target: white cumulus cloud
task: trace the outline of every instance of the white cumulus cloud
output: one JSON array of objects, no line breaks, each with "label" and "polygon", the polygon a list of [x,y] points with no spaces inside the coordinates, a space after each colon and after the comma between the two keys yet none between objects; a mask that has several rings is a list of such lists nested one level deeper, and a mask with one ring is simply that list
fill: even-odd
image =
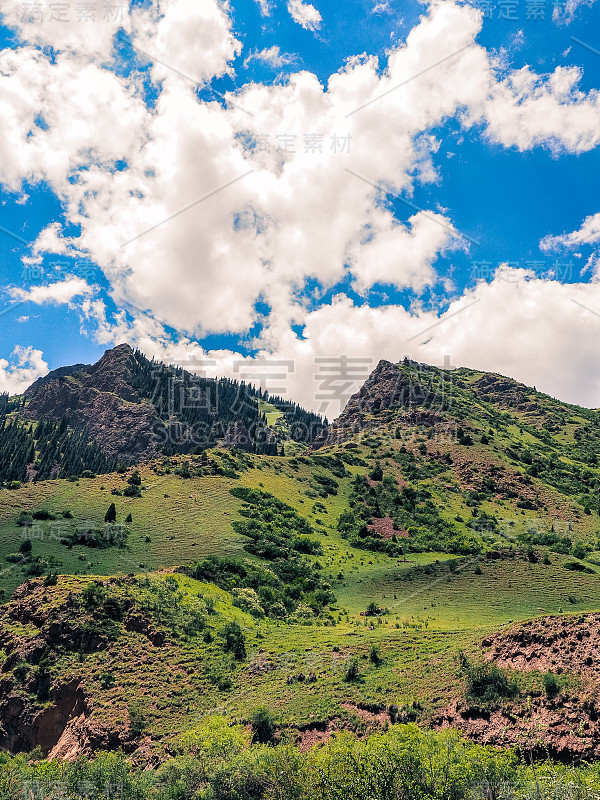
[{"label": "white cumulus cloud", "polygon": [[16,287],[10,290],[10,294],[13,299],[25,302],[30,302],[37,305],[50,304],[57,305],[68,304],[76,297],[81,297],[93,294],[94,290],[84,279],[74,277],[65,280],[45,285],[39,285],[33,286],[28,289],[24,289]]},{"label": "white cumulus cloud", "polygon": [[[79,302],[84,326],[106,343],[129,338],[148,352],[194,349],[193,337],[226,332],[248,335],[257,321],[265,326],[257,345],[263,353],[293,353],[298,362],[298,397],[311,404],[304,379],[314,356],[352,346],[374,358],[404,349],[411,336],[438,318],[392,306],[375,310],[343,299],[318,309],[318,294],[346,279],[363,295],[379,284],[422,291],[440,281],[435,265],[439,255],[469,244],[457,232],[452,210],[417,209],[405,225],[393,215],[387,196],[411,197],[417,183],[440,180],[435,163],[437,142],[430,132],[451,118],[505,146],[525,150],[542,146],[556,153],[582,153],[600,144],[600,94],[580,89],[580,70],[562,67],[541,75],[529,67],[514,70],[477,42],[482,16],[467,4],[434,0],[404,41],[391,49],[385,69],[374,56],[353,57],[324,83],[309,71],[297,71],[281,84],[248,83],[218,100],[199,100],[196,86],[231,72],[242,47],[234,34],[228,6],[212,0],[168,0],[160,5],[136,6],[124,23],[142,58],[151,57],[156,99],[146,104],[142,79],[135,72],[126,77],[111,68],[112,29],[86,34],[80,28],[20,27],[7,13],[26,43],[0,53],[0,182],[15,192],[42,180],[61,198],[71,236],[55,221],[41,233],[31,251],[33,260],[50,253],[88,257],[104,272],[113,301],[123,310],[113,319],[88,285],[75,279],[19,291],[13,296],[35,302]],[[458,362],[524,374],[529,365],[551,387],[563,387],[538,361],[550,355],[534,338],[535,323],[544,331],[543,303],[576,335],[590,335],[593,315],[586,322],[559,284],[526,280],[513,296],[510,280],[495,280],[489,294],[478,286],[475,306],[433,330],[421,360],[440,360],[440,331],[453,332],[448,341]],[[322,18],[314,6],[291,0],[300,24],[316,29]],[[275,65],[286,56],[276,45],[250,56]],[[516,330],[530,337],[529,361],[516,343]],[[306,339],[297,338],[291,325],[303,325]],[[587,348],[579,366],[593,365]],[[306,298],[306,285],[317,285],[316,295]],[[169,327],[180,331],[175,341],[165,332]],[[52,53],[37,48],[41,43],[52,45]]]},{"label": "white cumulus cloud", "polygon": [[43,352],[32,347],[16,346],[9,359],[0,358],[0,392],[6,392],[12,395],[21,393],[36,379],[48,373],[48,364],[43,360]]},{"label": "white cumulus cloud", "polygon": [[293,20],[304,28],[311,31],[316,31],[321,27],[322,17],[317,8],[311,4],[300,0],[289,0],[288,5],[288,10]]},{"label": "white cumulus cloud", "polygon": [[563,249],[571,249],[576,248],[583,244],[595,244],[600,242],[600,212],[587,217],[579,230],[573,232],[560,235],[550,235],[541,240],[540,245],[541,249],[545,251],[551,251]]}]

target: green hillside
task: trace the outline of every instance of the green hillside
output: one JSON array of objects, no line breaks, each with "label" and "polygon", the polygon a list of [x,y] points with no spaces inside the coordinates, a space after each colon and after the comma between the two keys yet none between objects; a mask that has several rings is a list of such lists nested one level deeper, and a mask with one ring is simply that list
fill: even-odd
[{"label": "green hillside", "polygon": [[[0,626],[7,691],[23,699],[23,713],[4,737],[5,747],[27,750],[41,743],[45,752],[60,756],[73,738],[70,719],[43,743],[23,725],[57,703],[76,684],[85,698],[85,730],[92,749],[122,747],[163,759],[178,738],[194,730],[206,714],[246,724],[259,706],[269,706],[278,732],[300,742],[323,740],[340,728],[366,733],[402,721],[437,727],[458,701],[471,708],[469,678],[495,634],[528,619],[551,615],[577,619],[600,608],[600,520],[598,514],[597,412],[566,405],[502,377],[459,369],[443,377],[435,370],[409,363],[385,367],[331,428],[329,439],[310,449],[297,443],[277,457],[217,448],[198,454],[161,456],[143,464],[100,476],[40,481],[0,491],[0,584],[6,600]],[[545,673],[520,666],[508,670],[516,691],[486,700],[488,712],[507,706],[536,725],[531,704],[548,702]],[[561,690],[583,704],[589,681],[568,665],[555,674]],[[386,379],[391,373],[411,392],[394,405]],[[575,731],[563,743],[570,753],[581,752],[582,740]],[[263,405],[269,426],[277,426],[276,410]],[[591,732],[583,752],[593,752],[598,743]],[[136,713],[144,719],[143,731],[135,728]]]}]

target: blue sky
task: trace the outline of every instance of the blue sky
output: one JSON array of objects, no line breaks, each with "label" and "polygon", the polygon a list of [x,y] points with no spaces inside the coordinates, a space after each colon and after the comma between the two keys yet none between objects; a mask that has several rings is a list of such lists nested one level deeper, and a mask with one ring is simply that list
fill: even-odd
[{"label": "blue sky", "polygon": [[[117,146],[104,153],[104,133],[99,125],[98,152],[93,138],[84,145],[65,145],[68,164],[60,178],[45,169],[45,163],[56,155],[45,141],[55,128],[43,116],[63,115],[62,124],[77,125],[78,111],[76,103],[63,109],[47,106],[33,80],[27,113],[31,121],[37,102],[40,106],[31,129],[20,142],[16,134],[4,144],[4,158],[38,139],[48,149],[14,172],[0,170],[2,211],[0,238],[3,294],[0,304],[0,358],[5,359],[4,387],[9,389],[22,388],[23,379],[33,376],[33,366],[25,361],[24,352],[37,352],[37,371],[79,361],[95,361],[106,347],[124,337],[159,356],[174,357],[186,348],[207,354],[219,351],[218,363],[225,353],[251,355],[261,352],[278,353],[278,348],[298,348],[297,357],[307,340],[314,344],[312,355],[323,350],[316,347],[327,325],[321,321],[330,312],[332,325],[348,324],[350,329],[357,324],[349,318],[335,322],[333,306],[346,296],[357,321],[359,309],[398,310],[398,351],[411,349],[401,343],[412,341],[412,319],[428,324],[463,304],[469,304],[482,281],[497,292],[495,307],[502,313],[501,280],[496,272],[502,263],[517,271],[505,282],[518,284],[535,283],[538,298],[547,297],[550,290],[564,294],[566,284],[575,284],[582,297],[597,289],[595,258],[600,235],[589,234],[574,242],[555,238],[581,230],[586,220],[600,212],[596,177],[600,174],[600,148],[593,140],[594,123],[600,132],[597,95],[600,84],[600,41],[597,36],[598,5],[588,3],[553,6],[551,0],[504,0],[477,5],[484,12],[481,27],[474,39],[479,51],[493,62],[497,83],[526,67],[548,85],[557,68],[578,68],[580,72],[569,93],[556,93],[562,117],[556,112],[556,130],[552,129],[554,111],[547,112],[552,119],[547,124],[540,118],[547,113],[543,105],[527,119],[527,131],[515,146],[510,137],[519,137],[519,121],[508,134],[498,122],[496,132],[490,116],[465,124],[461,106],[448,116],[441,111],[434,122],[410,133],[411,143],[422,141],[430,177],[418,176],[419,159],[413,154],[412,162],[397,168],[398,153],[394,149],[394,130],[386,141],[378,136],[377,127],[359,141],[361,164],[368,164],[382,150],[381,162],[373,173],[362,174],[348,152],[348,160],[341,162],[360,176],[347,181],[364,179],[364,185],[349,190],[370,192],[369,203],[356,223],[357,234],[362,229],[362,242],[348,241],[348,251],[356,254],[336,271],[315,267],[300,264],[288,270],[276,267],[276,258],[289,265],[299,250],[286,239],[289,252],[279,243],[257,244],[276,215],[279,201],[258,210],[249,199],[240,200],[240,209],[225,208],[222,214],[235,215],[241,236],[249,229],[245,240],[227,256],[233,263],[225,263],[223,252],[229,246],[225,235],[212,264],[205,266],[213,256],[201,257],[212,247],[209,227],[199,247],[189,291],[198,292],[198,318],[186,310],[190,292],[185,290],[189,254],[183,248],[191,231],[182,229],[174,237],[156,245],[165,255],[162,262],[152,263],[152,246],[132,253],[130,264],[119,250],[119,266],[103,249],[102,239],[113,234],[123,241],[125,234],[107,211],[116,198],[114,187],[120,179],[132,181],[121,197],[134,198],[138,192],[145,202],[154,190],[154,168],[136,169],[135,157],[144,162],[143,145],[123,145],[123,156],[119,158]],[[154,154],[162,170],[161,141],[155,127],[167,97],[175,97],[181,108],[191,101],[200,109],[213,106],[215,98],[222,105],[223,119],[231,120],[233,99],[244,98],[231,127],[244,128],[243,102],[256,103],[247,135],[255,148],[262,118],[272,143],[284,130],[286,107],[282,98],[292,76],[303,71],[318,80],[325,96],[331,74],[350,70],[349,63],[355,57],[376,56],[379,62],[370,79],[384,81],[390,52],[402,51],[409,36],[433,10],[420,2],[389,2],[377,4],[374,0],[349,0],[342,5],[328,0],[315,0],[312,9],[320,20],[303,28],[285,2],[259,3],[254,0],[232,0],[227,10],[216,6],[220,28],[215,24],[215,36],[223,39],[214,43],[214,64],[193,60],[199,48],[210,49],[205,42],[183,42],[181,53],[190,57],[179,61],[177,50],[169,52],[169,37],[175,23],[163,34],[150,30],[144,44],[134,26],[126,31],[116,28],[101,42],[78,44],[77,30],[69,46],[65,46],[64,31],[19,26],[18,10],[9,4],[4,12],[5,27],[0,28],[3,49],[11,49],[17,58],[30,58],[31,47],[38,49],[48,74],[56,74],[56,97],[81,65],[90,64],[100,77],[108,72],[116,87],[135,105],[135,121],[145,114],[148,120],[140,124],[140,136],[157,142]],[[392,226],[391,237],[410,231],[419,212],[425,220],[435,216],[435,224],[455,233],[429,252],[428,229],[424,233],[416,264],[404,278],[395,278],[393,268],[379,268],[380,253],[370,266],[361,266],[362,248],[380,230]],[[181,148],[196,153],[204,172],[213,176],[206,186],[221,186],[232,173],[224,169],[222,182],[217,167],[226,157],[215,142],[220,133],[210,137],[202,128],[202,116],[198,122],[199,142],[195,150],[193,126],[179,135],[179,121],[172,109],[172,118],[165,117],[164,128],[172,140],[163,139],[165,161],[174,172],[165,178],[174,194],[164,207],[169,212],[193,196],[185,171],[169,164],[174,152]],[[439,341],[437,351],[423,351],[425,361],[440,358],[445,349],[454,349],[461,363],[466,363],[506,371],[530,383],[547,381],[547,390],[564,395],[561,385],[552,383],[550,372],[539,375],[537,344],[529,361],[518,359],[519,341],[512,342],[508,349],[514,355],[485,359],[474,342],[470,351],[463,341],[464,329],[457,340]],[[362,349],[376,359],[380,340],[374,333],[385,315],[362,315],[361,344]],[[319,236],[308,210],[278,221],[304,240]],[[235,274],[243,254],[256,245],[257,252],[248,258],[255,264],[230,297],[231,280],[218,287],[219,274]],[[59,240],[69,242],[62,253],[38,246],[34,255],[33,242],[55,222],[60,226]],[[430,56],[423,56],[430,91],[436,79],[442,85],[454,61],[434,66]],[[587,104],[587,111],[575,124],[581,126],[581,139],[574,145],[568,138],[570,107]],[[77,293],[59,290],[35,296],[31,288],[65,283],[79,280],[86,288]],[[584,376],[579,376],[578,387],[566,398],[594,404],[596,388],[586,389]],[[83,196],[76,195],[77,185],[91,186],[97,169],[103,179]],[[198,86],[184,90],[169,81],[187,82],[184,75],[200,79]],[[386,182],[386,159],[389,163],[392,175],[386,192],[377,192],[369,182],[377,186]],[[260,98],[259,86],[272,87],[271,107]],[[159,220],[160,212],[147,206],[139,219]],[[254,284],[254,295],[249,294],[248,309],[237,298],[245,293],[247,284]],[[91,227],[99,206],[108,218],[98,223],[100,233]],[[349,335],[327,344],[330,350],[348,346]],[[288,131],[296,138],[295,145],[300,150],[305,130]],[[506,341],[496,341],[485,352],[506,350]],[[437,50],[442,58],[448,55],[447,43],[442,36]],[[594,356],[590,353],[576,369],[589,370]],[[212,292],[210,304],[202,308],[202,296],[207,286]],[[403,87],[394,94],[395,112],[402,104]],[[111,116],[106,104],[99,99],[97,114]],[[341,224],[340,214],[332,212],[331,229]],[[583,331],[578,327],[572,330],[573,341],[581,341]],[[173,269],[173,282],[164,281],[160,273]],[[212,113],[210,124],[220,131],[218,115]],[[155,204],[161,205],[160,184],[156,183]],[[571,306],[567,306],[565,325],[572,324]],[[404,239],[398,243],[398,260],[403,263],[402,251]],[[554,237],[551,246],[540,246],[545,237]],[[525,100],[535,99],[535,89],[528,89]],[[153,9],[149,3],[136,4],[141,11]],[[329,208],[343,203],[342,197],[332,200]],[[65,79],[55,68],[59,64],[65,67]],[[321,246],[314,259],[317,265],[324,250]],[[273,134],[273,115],[281,114]],[[174,288],[180,284],[182,294],[179,302]],[[217,199],[225,204],[229,188]],[[168,3],[161,8],[167,19],[169,12]],[[231,325],[226,324],[229,307],[232,315]],[[597,324],[597,320],[587,319],[582,325]],[[373,115],[370,107],[359,114]],[[172,183],[181,179],[181,191]],[[136,188],[141,180],[147,181],[142,189]],[[182,119],[189,120],[189,113],[182,111]],[[198,197],[206,190],[198,184]],[[565,309],[564,297],[556,302]],[[327,193],[330,182],[325,183],[322,192]],[[151,62],[140,51],[151,53]],[[303,10],[308,4],[295,0]],[[181,266],[176,263],[181,248]],[[565,354],[571,345],[565,339]],[[257,182],[259,192],[266,185]],[[304,102],[298,89],[299,104]],[[411,329],[400,329],[405,322]],[[226,93],[228,102],[219,99]],[[546,335],[540,326],[539,337]],[[538,112],[540,131],[536,130]],[[212,0],[203,0],[203,8]],[[70,61],[76,70],[68,70]],[[310,119],[303,107],[304,119]],[[531,305],[531,297],[522,301]]]}]

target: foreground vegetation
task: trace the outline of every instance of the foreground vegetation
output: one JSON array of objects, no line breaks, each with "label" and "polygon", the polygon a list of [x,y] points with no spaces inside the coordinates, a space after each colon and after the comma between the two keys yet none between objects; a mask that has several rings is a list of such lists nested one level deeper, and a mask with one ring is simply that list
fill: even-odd
[{"label": "foreground vegetation", "polygon": [[263,709],[255,713],[251,732],[240,726],[229,726],[224,718],[208,718],[175,744],[176,755],[154,769],[131,765],[121,753],[101,753],[92,760],[83,758],[71,763],[36,761],[30,758],[0,755],[0,800],[89,797],[98,800],[256,800],[505,800],[551,800],[591,800],[600,796],[600,765],[565,766],[549,762],[520,761],[514,753],[470,744],[451,731],[436,734],[420,731],[415,725],[398,726],[362,741],[344,732],[322,746],[303,753],[291,743],[273,743],[268,713]]}]

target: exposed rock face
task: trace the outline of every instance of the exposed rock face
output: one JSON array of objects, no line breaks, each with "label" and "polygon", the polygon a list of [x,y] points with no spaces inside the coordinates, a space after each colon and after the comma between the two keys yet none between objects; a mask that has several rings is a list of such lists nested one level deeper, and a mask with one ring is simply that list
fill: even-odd
[{"label": "exposed rock face", "polygon": [[0,746],[13,753],[30,751],[38,747],[46,754],[50,753],[60,740],[68,724],[73,720],[84,715],[85,703],[84,694],[76,680],[52,689],[49,698],[53,704],[42,710],[36,710],[27,699],[17,693],[12,693],[0,703],[0,716],[3,730],[0,734]]},{"label": "exposed rock face", "polygon": [[244,423],[238,420],[228,427],[224,440],[224,446],[227,447],[248,451],[252,451],[252,439]]},{"label": "exposed rock face", "polygon": [[600,708],[598,704],[598,692],[600,688],[600,666],[597,655],[600,644],[600,614],[589,614],[576,617],[548,617],[516,625],[483,641],[483,646],[491,648],[485,657],[501,667],[523,671],[551,672],[556,675],[569,674],[576,677],[577,685],[561,689],[555,697],[541,692],[532,692],[527,700],[505,701],[492,708],[471,707],[463,702],[455,702],[432,720],[434,727],[454,727],[462,731],[470,738],[481,743],[538,750],[544,756],[546,751],[558,759],[569,761],[580,758],[597,760],[600,756]]},{"label": "exposed rock face", "polygon": [[435,408],[437,396],[422,385],[419,380],[389,361],[381,360],[359,391],[351,397],[341,415],[315,441],[314,448],[343,441],[355,433],[359,433],[375,426],[381,422],[389,421],[391,412],[402,411],[406,414],[405,422],[409,424],[435,424],[442,419]]},{"label": "exposed rock face", "polygon": [[111,393],[129,402],[139,402],[140,398],[138,394],[131,386],[131,381],[136,367],[133,349],[127,344],[122,344],[105,352],[103,357],[90,369],[91,379],[87,384],[88,388]]},{"label": "exposed rock face", "polygon": [[130,345],[123,344],[106,352],[96,365],[75,369],[71,372],[31,386],[26,395],[30,398],[25,414],[33,419],[47,419],[60,420],[65,416],[70,424],[83,427],[108,456],[134,461],[152,457],[156,451],[157,444],[153,431],[158,418],[153,405],[140,397],[131,384],[135,368],[135,357]]},{"label": "exposed rock face", "polygon": [[[48,758],[69,759],[83,754],[90,755],[99,749],[128,748],[132,743],[127,728],[118,729],[93,716],[94,700],[81,674],[77,677],[72,674],[52,678],[50,671],[39,668],[48,652],[70,652],[93,653],[107,650],[115,640],[115,636],[109,637],[101,627],[90,626],[95,610],[82,608],[79,597],[71,592],[70,585],[61,579],[52,590],[52,598],[41,580],[27,581],[16,590],[10,603],[0,607],[0,647],[7,656],[0,668],[0,747],[13,753],[28,752],[39,747]],[[132,608],[131,601],[123,598],[123,630],[136,632],[144,636],[153,647],[162,647],[165,641],[165,632],[156,629],[150,617]],[[19,677],[13,670],[16,664],[28,664],[25,676]],[[43,694],[42,703],[35,698]]]},{"label": "exposed rock face", "polygon": [[484,401],[491,402],[503,408],[513,408],[523,411],[529,411],[535,404],[530,401],[528,397],[531,391],[528,387],[508,378],[492,374],[486,374],[477,380],[472,387],[477,395]]}]

